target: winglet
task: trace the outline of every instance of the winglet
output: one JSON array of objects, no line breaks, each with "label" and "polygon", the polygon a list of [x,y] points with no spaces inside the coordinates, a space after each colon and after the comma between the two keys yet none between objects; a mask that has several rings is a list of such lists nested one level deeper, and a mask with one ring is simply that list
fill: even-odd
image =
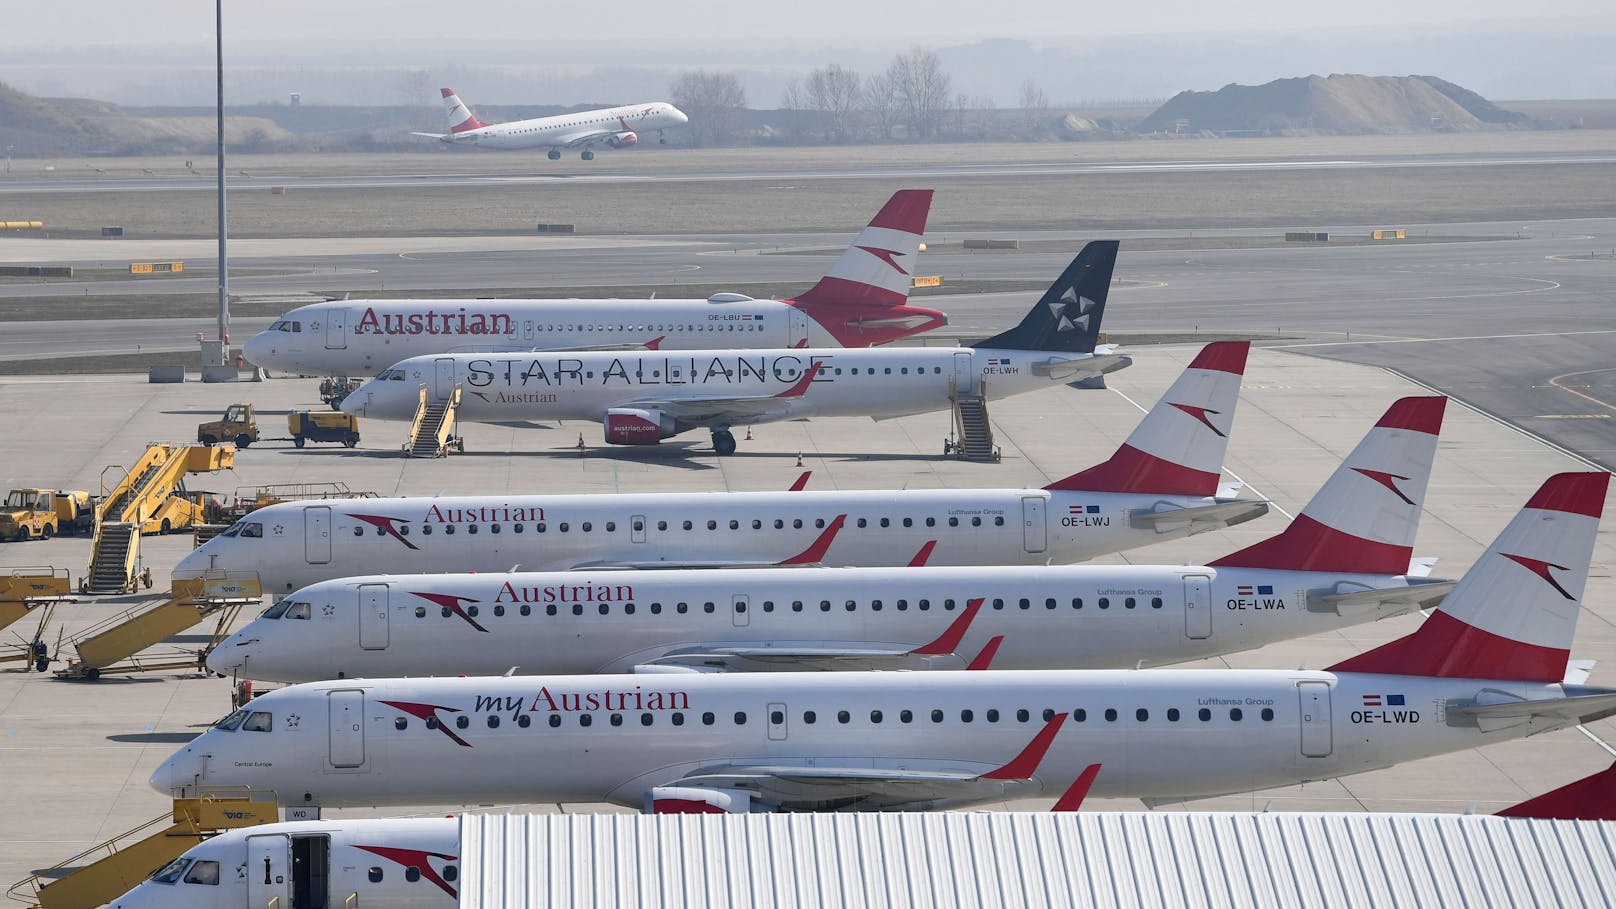
[{"label": "winglet", "polygon": [[800,553],[778,563],[783,566],[815,564],[823,560],[826,553],[845,522],[846,514],[841,514],[836,517],[815,540],[811,545]]},{"label": "winglet", "polygon": [[660,350],[660,346],[666,339],[666,335],[662,335],[645,342],[644,346],[646,349],[655,351]]},{"label": "winglet", "polygon": [[1087,796],[1101,768],[1099,763],[1088,765],[1050,810],[1054,812],[1074,812],[1078,811],[1082,802]]},{"label": "winglet", "polygon": [[801,378],[790,388],[775,395],[776,398],[783,398],[800,397],[805,393],[809,385],[824,365],[822,361],[814,361]]},{"label": "winglet", "polygon": [[971,623],[976,616],[984,602],[984,598],[976,598],[968,601],[964,610],[948,627],[940,636],[933,641],[911,651],[912,655],[946,655],[956,652]]},{"label": "winglet", "polygon": [[1616,762],[1604,770],[1518,804],[1497,812],[1497,816],[1548,819],[1581,820],[1616,820]]},{"label": "winglet", "polygon": [[788,490],[794,492],[803,490],[806,486],[811,475],[812,471],[808,470],[803,472],[791,485]]},{"label": "winglet", "polygon": [[1004,635],[997,635],[992,637],[979,654],[966,667],[967,671],[981,671],[989,669],[990,665],[1005,637]]},{"label": "winglet", "polygon": [[936,540],[929,540],[918,550],[916,554],[910,561],[907,567],[924,567],[928,561],[938,541]]},{"label": "winglet", "polygon": [[997,769],[982,775],[982,779],[1005,780],[1024,780],[1032,777],[1051,745],[1067,716],[1066,712],[1058,712],[1022,751],[1008,763]]}]

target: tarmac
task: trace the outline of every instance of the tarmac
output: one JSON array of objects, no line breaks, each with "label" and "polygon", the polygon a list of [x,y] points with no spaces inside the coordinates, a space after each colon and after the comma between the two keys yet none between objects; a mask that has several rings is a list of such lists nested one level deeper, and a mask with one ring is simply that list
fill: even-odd
[{"label": "tarmac", "polygon": [[[1106,458],[1193,356],[1198,344],[1133,347],[1135,366],[1111,376],[1105,392],[1052,388],[990,405],[1002,462],[964,463],[941,456],[951,417],[945,412],[894,420],[835,419],[755,426],[734,457],[716,458],[700,433],[651,449],[608,449],[596,424],[465,427],[467,453],[440,460],[402,459],[403,425],[367,422],[357,449],[265,441],[239,453],[234,471],[194,478],[191,486],[221,493],[267,484],[333,482],[381,494],[783,490],[804,470],[812,470],[810,489],[1039,486]],[[8,884],[168,812],[167,799],[148,788],[147,777],[174,749],[230,710],[230,681],[177,670],[69,683],[0,662],[0,815],[13,819],[0,830],[0,882]],[[153,385],[136,375],[8,377],[0,385],[0,411],[8,419],[2,466],[4,484],[98,490],[155,440],[186,440],[233,401],[253,401],[266,436],[277,435],[286,411],[321,408],[313,379],[272,379],[261,383]],[[1260,521],[1103,560],[1136,563],[1196,563],[1233,551],[1281,529],[1395,398],[1430,390],[1387,370],[1259,347],[1252,352],[1229,450],[1226,472],[1275,507]],[[1189,803],[1189,809],[1490,812],[1600,769],[1611,761],[1616,725],[1604,722],[1352,777]],[[1439,558],[1437,576],[1458,577],[1548,475],[1590,465],[1498,419],[1455,402],[1449,406],[1415,553]],[[1322,667],[1413,630],[1420,618],[1405,617],[1229,656],[1202,665],[1238,667]],[[1608,528],[1600,533],[1572,658],[1601,660],[1590,683],[1616,685],[1615,539]],[[192,546],[188,535],[147,538],[143,555],[155,578],[150,595],[90,598],[61,606],[47,635],[62,666],[75,632],[154,598],[167,587],[169,569]],[[87,538],[0,545],[0,570],[48,564],[81,575],[89,559]],[[201,625],[150,653],[173,655],[198,648],[210,628]],[[406,810],[329,812],[328,817],[443,813],[443,806]],[[1138,802],[1108,799],[1085,806],[1091,810],[1138,810]],[[1030,799],[989,808],[1041,811],[1053,799]],[[568,813],[621,808],[568,804]],[[28,636],[31,618],[6,631]],[[556,811],[557,805],[531,805],[521,810]]]}]

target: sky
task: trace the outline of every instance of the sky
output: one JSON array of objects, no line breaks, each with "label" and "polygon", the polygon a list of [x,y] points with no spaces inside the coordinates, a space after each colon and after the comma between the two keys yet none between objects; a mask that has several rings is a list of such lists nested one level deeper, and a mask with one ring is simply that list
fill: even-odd
[{"label": "sky", "polygon": [[[1616,6],[1609,0],[1560,0],[1535,6],[1512,0],[1356,0],[1350,3],[1158,1],[1146,4],[1119,2],[936,0],[900,4],[850,0],[744,4],[729,0],[622,0],[609,4],[523,0],[273,0],[251,3],[225,2],[226,94],[232,104],[286,103],[294,92],[309,105],[430,105],[439,86],[454,86],[471,105],[633,103],[665,97],[670,78],[687,69],[712,68],[737,73],[754,108],[776,107],[789,83],[814,67],[834,62],[865,73],[878,72],[898,52],[916,44],[939,50],[960,94],[1001,106],[1015,106],[1023,83],[1032,79],[1055,104],[1158,103],[1182,90],[1213,90],[1232,82],[1251,84],[1308,74],[1435,75],[1496,99],[1616,98]],[[96,99],[126,106],[207,105],[212,99],[214,2],[200,0],[0,0],[8,24],[28,23],[0,31],[0,81],[34,95]]]}]

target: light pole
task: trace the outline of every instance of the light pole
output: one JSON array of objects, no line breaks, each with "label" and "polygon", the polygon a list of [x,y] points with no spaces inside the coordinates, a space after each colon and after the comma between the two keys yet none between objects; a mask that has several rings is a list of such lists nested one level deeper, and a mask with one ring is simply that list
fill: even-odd
[{"label": "light pole", "polygon": [[12,153],[15,149],[15,145],[8,145],[6,148],[5,173],[8,174],[12,172]]},{"label": "light pole", "polygon": [[221,343],[221,363],[229,363],[229,323],[226,199],[224,93],[222,42],[222,0],[216,0],[216,66],[217,88],[217,184],[218,206],[218,339]]}]

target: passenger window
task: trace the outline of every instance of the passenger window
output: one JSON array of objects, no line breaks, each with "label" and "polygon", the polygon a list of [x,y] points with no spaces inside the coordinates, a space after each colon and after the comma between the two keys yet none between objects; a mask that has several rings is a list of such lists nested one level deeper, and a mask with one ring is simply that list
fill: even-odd
[{"label": "passenger window", "polygon": [[1151,603],[1152,608],[1159,609],[1163,607],[1163,601],[1161,597],[1153,597]]},{"label": "passenger window", "polygon": [[736,725],[744,725],[747,720],[746,712],[736,712],[734,715],[734,721]]},{"label": "passenger window", "polygon": [[377,866],[373,866],[369,868],[367,876],[369,881],[373,883],[379,883],[383,881],[384,875],[383,869]]},{"label": "passenger window", "polygon": [[1266,722],[1274,720],[1274,711],[1270,708],[1264,708],[1261,712],[1261,719]]},{"label": "passenger window", "polygon": [[1166,713],[1168,721],[1173,722],[1177,722],[1180,718],[1180,711],[1176,708],[1169,708]]},{"label": "passenger window", "polygon": [[812,724],[816,722],[817,716],[816,712],[812,710],[806,710],[803,714],[803,722],[806,724]]},{"label": "passenger window", "polygon": [[1201,708],[1198,712],[1198,719],[1204,722],[1209,721],[1211,717],[1211,711],[1207,708]]},{"label": "passenger window", "polygon": [[1239,708],[1231,708],[1229,712],[1229,718],[1233,721],[1239,721],[1243,719],[1243,711]]},{"label": "passenger window", "polygon": [[1149,714],[1147,709],[1140,708],[1136,710],[1136,720],[1140,722],[1147,722]]},{"label": "passenger window", "polygon": [[1111,722],[1117,721],[1118,713],[1115,708],[1107,708],[1104,712],[1104,717],[1106,721]]},{"label": "passenger window", "polygon": [[969,723],[973,721],[974,715],[973,711],[969,709],[962,709],[960,713],[960,718],[962,722]]},{"label": "passenger window", "polygon": [[913,713],[910,709],[905,709],[900,712],[900,722],[906,724],[911,723],[913,719]]},{"label": "passenger window", "polygon": [[838,723],[842,724],[846,724],[850,722],[850,713],[846,710],[839,710],[837,716]]},{"label": "passenger window", "polygon": [[942,709],[933,709],[930,714],[931,721],[935,723],[942,723],[944,716]]},{"label": "passenger window", "polygon": [[882,723],[883,713],[879,709],[870,711],[870,722],[876,724]]}]

